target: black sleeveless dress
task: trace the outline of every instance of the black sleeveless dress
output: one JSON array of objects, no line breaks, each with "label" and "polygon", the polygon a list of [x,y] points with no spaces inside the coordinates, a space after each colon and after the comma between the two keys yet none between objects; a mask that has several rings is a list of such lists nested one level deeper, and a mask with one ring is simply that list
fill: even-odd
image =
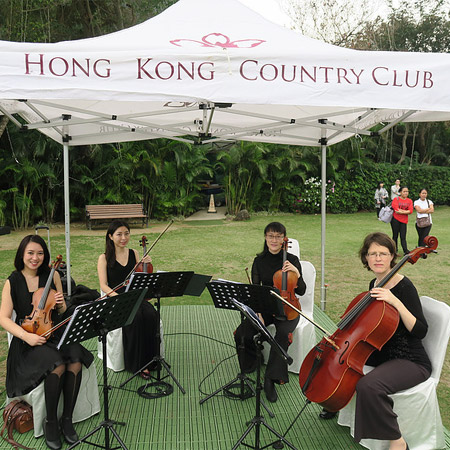
[{"label": "black sleeveless dress", "polygon": [[[40,384],[45,377],[59,365],[71,362],[81,362],[88,368],[93,360],[93,355],[80,344],[72,344],[58,350],[56,347],[64,330],[60,329],[43,345],[37,346],[30,346],[18,338],[13,337],[8,353],[7,362],[6,389],[9,398],[27,394]],[[17,324],[32,312],[32,292],[29,292],[25,278],[21,272],[15,271],[8,278],[11,288],[11,295],[14,309],[17,315],[15,321]],[[44,287],[50,272],[39,275],[39,287]],[[64,315],[59,316],[55,310],[52,315],[55,324],[62,319]]]},{"label": "black sleeveless dress", "polygon": [[[125,370],[132,372],[136,372],[153,359],[157,352],[158,341],[156,336],[157,328],[157,313],[152,304],[144,299],[132,323],[122,329],[124,352],[124,358]],[[107,266],[107,279],[109,287],[113,288],[123,282],[136,265],[136,259],[134,251],[129,249],[128,261],[126,266],[122,266],[119,262],[115,261],[113,267]],[[125,292],[125,286],[116,291],[120,293]]]}]

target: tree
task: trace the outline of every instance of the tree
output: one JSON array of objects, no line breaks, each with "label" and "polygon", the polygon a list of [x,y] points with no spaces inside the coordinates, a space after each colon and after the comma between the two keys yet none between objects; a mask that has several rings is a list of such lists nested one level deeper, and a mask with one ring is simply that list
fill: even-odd
[{"label": "tree", "polygon": [[[320,1],[314,0],[284,0],[284,8],[292,18],[295,25],[295,29],[307,36],[340,46],[346,46],[357,33],[366,26],[379,9],[383,2],[379,0],[362,0],[358,2],[358,7],[356,10],[353,0],[324,0]],[[360,13],[364,10],[364,14]]]},{"label": "tree", "polygon": [[159,13],[175,2],[175,0],[130,0],[125,2],[120,0],[0,0],[0,39],[23,42],[54,42],[92,37],[114,32],[134,25],[150,18]]}]

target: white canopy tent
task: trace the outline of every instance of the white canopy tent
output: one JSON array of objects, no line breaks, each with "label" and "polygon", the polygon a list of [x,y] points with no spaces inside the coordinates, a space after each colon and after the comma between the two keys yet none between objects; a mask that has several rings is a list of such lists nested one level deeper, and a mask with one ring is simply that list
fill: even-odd
[{"label": "white canopy tent", "polygon": [[[236,0],[181,0],[158,16],[131,28],[96,38],[50,44],[0,42],[0,111],[22,128],[39,130],[64,146],[66,257],[70,277],[70,251],[68,157],[69,147],[88,144],[168,138],[185,142],[208,143],[241,140],[322,147],[322,180],[326,181],[325,166],[326,146],[356,135],[372,135],[371,128],[381,122],[386,123],[381,132],[401,121],[423,121],[450,120],[450,55],[446,54],[356,51],[333,46],[303,36],[270,22]],[[325,183],[322,185],[322,307],[324,307],[325,223]],[[16,113],[24,119],[25,125],[17,120]]]}]

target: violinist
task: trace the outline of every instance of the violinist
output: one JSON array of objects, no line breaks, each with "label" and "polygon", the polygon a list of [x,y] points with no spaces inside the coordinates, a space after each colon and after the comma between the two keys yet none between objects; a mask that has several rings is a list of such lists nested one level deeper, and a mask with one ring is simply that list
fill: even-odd
[{"label": "violinist", "polygon": [[[79,440],[72,423],[72,416],[81,383],[82,371],[82,363],[88,368],[93,360],[92,354],[79,344],[71,344],[60,349],[55,348],[60,339],[54,335],[48,339],[37,334],[25,331],[18,323],[31,314],[35,298],[35,294],[39,294],[38,303],[41,296],[37,289],[44,287],[50,274],[49,264],[50,256],[44,240],[39,235],[28,235],[21,242],[16,253],[14,264],[16,270],[11,273],[3,287],[0,311],[0,326],[13,335],[7,359],[6,391],[9,398],[28,394],[44,380],[44,387],[46,418],[43,426],[46,444],[50,449],[57,450],[61,448],[61,433],[67,443],[72,444]],[[59,274],[55,270],[52,281],[50,294],[54,295],[55,307],[51,312],[51,317],[55,322],[64,315],[67,307],[62,291],[62,286]],[[57,410],[61,390],[64,397],[62,417],[58,423]],[[13,310],[17,315],[15,321],[12,320]]]},{"label": "violinist", "polygon": [[[128,223],[122,220],[115,220],[109,225],[106,235],[105,252],[98,257],[98,274],[101,291],[110,297],[125,292],[126,286],[122,286],[116,291],[112,291],[115,287],[119,286],[133,270],[140,259],[137,251],[127,247],[130,239],[130,228]],[[133,322],[129,325],[122,328],[125,370],[135,373],[142,367],[152,360],[157,353],[158,340],[156,335],[157,329],[157,312],[151,303],[143,301],[137,312]],[[150,373],[148,368],[139,373],[143,379],[150,379]],[[151,263],[151,257],[147,255],[144,259],[143,263]]]},{"label": "violinist", "polygon": [[[259,284],[273,287],[273,278],[275,273],[280,270],[284,272],[292,272],[298,277],[295,289],[295,294],[302,295],[306,292],[306,285],[303,279],[301,266],[298,257],[287,252],[287,259],[283,266],[283,256],[282,247],[283,241],[286,236],[286,229],[284,225],[278,222],[272,222],[265,227],[264,234],[265,239],[263,251],[256,256],[253,262],[251,274],[253,284]],[[256,349],[253,341],[254,331],[253,325],[245,319],[235,332],[235,341],[242,373],[252,373],[256,368]],[[283,384],[289,382],[287,363],[275,350],[271,349],[265,372],[264,391],[267,398],[270,402],[276,402],[278,397],[276,391],[275,384]],[[290,343],[290,336],[295,329],[299,321],[299,315],[291,320],[287,320],[286,316],[276,317],[267,314],[259,315],[265,325],[274,324],[276,328],[275,339],[286,352]],[[240,349],[242,341],[244,348]]]},{"label": "violinist", "polygon": [[357,382],[356,388],[355,439],[358,443],[361,439],[368,438],[390,441],[390,450],[403,450],[409,448],[399,428],[396,415],[393,411],[393,401],[388,395],[414,386],[428,379],[431,373],[431,364],[421,341],[425,337],[428,327],[416,288],[408,278],[397,272],[382,289],[376,286],[394,267],[397,255],[394,241],[384,233],[377,232],[366,236],[359,253],[363,266],[374,273],[375,277],[370,283],[370,291],[372,298],[389,303],[398,311],[400,320],[397,329],[393,335],[379,351],[373,351],[366,364],[376,367]]}]

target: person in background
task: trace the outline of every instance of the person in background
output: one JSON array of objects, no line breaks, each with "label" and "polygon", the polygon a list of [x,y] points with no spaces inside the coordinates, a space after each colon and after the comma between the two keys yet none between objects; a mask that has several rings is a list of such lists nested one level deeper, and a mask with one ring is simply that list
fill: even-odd
[{"label": "person in background", "polygon": [[[264,234],[265,241],[263,251],[254,258],[251,274],[252,283],[258,285],[273,286],[273,275],[280,269],[284,272],[293,271],[298,277],[295,293],[302,296],[306,291],[306,285],[302,275],[302,270],[300,262],[297,256],[287,253],[287,260],[283,263],[283,254],[282,247],[283,241],[286,236],[286,229],[284,225],[278,222],[272,222],[265,227]],[[241,372],[250,373],[256,369],[256,346],[253,340],[255,332],[253,326],[246,318],[239,326],[235,333],[235,340]],[[267,398],[270,402],[276,402],[278,397],[276,391],[275,384],[284,384],[289,381],[288,372],[288,363],[271,347],[265,374],[264,391]],[[275,339],[284,351],[287,351],[289,344],[289,336],[295,329],[299,321],[299,317],[288,321],[286,316],[276,317],[269,314],[258,314],[266,326],[273,323],[276,328]]]},{"label": "person in background", "polygon": [[391,202],[395,198],[399,196],[400,185],[400,181],[401,180],[397,179],[395,180],[395,184],[391,186]]},{"label": "person in background", "polygon": [[[424,238],[429,235],[432,225],[432,219],[431,214],[434,213],[434,205],[432,201],[427,198],[427,190],[424,188],[419,191],[419,199],[415,200],[414,204],[414,208],[416,211],[416,228],[418,235],[418,247],[424,246]],[[429,216],[430,221],[430,225],[423,227],[418,227],[417,219]],[[428,256],[424,253],[423,258],[425,258]]]},{"label": "person in background", "polygon": [[[73,410],[77,399],[82,377],[82,365],[89,367],[93,360],[92,354],[78,343],[67,345],[58,350],[57,345],[61,337],[59,330],[48,339],[37,334],[25,331],[19,324],[22,320],[30,315],[33,309],[33,294],[40,288],[44,288],[51,273],[49,266],[50,255],[44,240],[39,235],[27,235],[21,242],[16,253],[14,264],[16,269],[8,278],[3,288],[0,312],[0,326],[13,335],[7,358],[6,390],[8,397],[12,398],[28,394],[44,380],[44,389],[46,416],[43,426],[46,445],[53,450],[62,449],[61,432],[67,444],[73,444],[78,441],[78,436],[73,426],[72,419]],[[62,286],[59,273],[55,270],[51,284],[56,304],[51,313],[51,318],[56,324],[66,312],[67,306],[62,291]],[[62,415],[59,422],[57,412],[61,392],[64,398]],[[14,310],[17,316],[14,322],[11,318]],[[39,302],[43,294],[37,293]]]},{"label": "person in background", "polygon": [[[114,220],[109,226],[106,233],[105,252],[98,257],[98,274],[101,290],[109,297],[125,292],[125,285],[115,291],[112,290],[121,284],[131,274],[139,260],[138,251],[127,248],[130,238],[130,228],[127,222],[120,220]],[[125,370],[134,373],[150,362],[157,353],[159,343],[157,337],[157,313],[152,304],[144,300],[140,306],[132,323],[122,329]],[[150,373],[148,368],[138,374],[145,379],[150,379]],[[148,263],[152,261],[148,255],[143,262]]]},{"label": "person in background", "polygon": [[[361,263],[376,276],[369,284],[370,295],[377,301],[385,301],[398,311],[399,321],[397,328],[392,336],[380,350],[375,350],[368,358],[367,365],[376,367],[357,381],[354,437],[357,442],[363,439],[389,440],[389,450],[409,450],[408,445],[402,435],[396,415],[393,410],[394,402],[389,395],[412,387],[426,381],[431,375],[431,363],[422,343],[422,339],[427,335],[428,327],[417,290],[411,280],[397,272],[389,280],[383,287],[377,287],[395,265],[397,256],[395,243],[384,233],[377,232],[367,235],[359,252]],[[415,414],[420,414],[420,408],[418,408]]]},{"label": "person in background", "polygon": [[409,197],[408,199],[409,191],[405,185],[400,188],[400,196],[395,198],[392,202],[391,206],[394,211],[391,223],[391,227],[395,244],[398,245],[398,236],[400,233],[400,238],[403,251],[406,254],[410,253],[407,247],[406,237],[408,220],[409,215],[413,213],[413,202]]},{"label": "person in background", "polygon": [[376,203],[377,219],[379,216],[381,208],[385,206],[386,204],[386,200],[389,196],[387,191],[384,187],[384,183],[383,182],[379,182],[374,196]]}]

